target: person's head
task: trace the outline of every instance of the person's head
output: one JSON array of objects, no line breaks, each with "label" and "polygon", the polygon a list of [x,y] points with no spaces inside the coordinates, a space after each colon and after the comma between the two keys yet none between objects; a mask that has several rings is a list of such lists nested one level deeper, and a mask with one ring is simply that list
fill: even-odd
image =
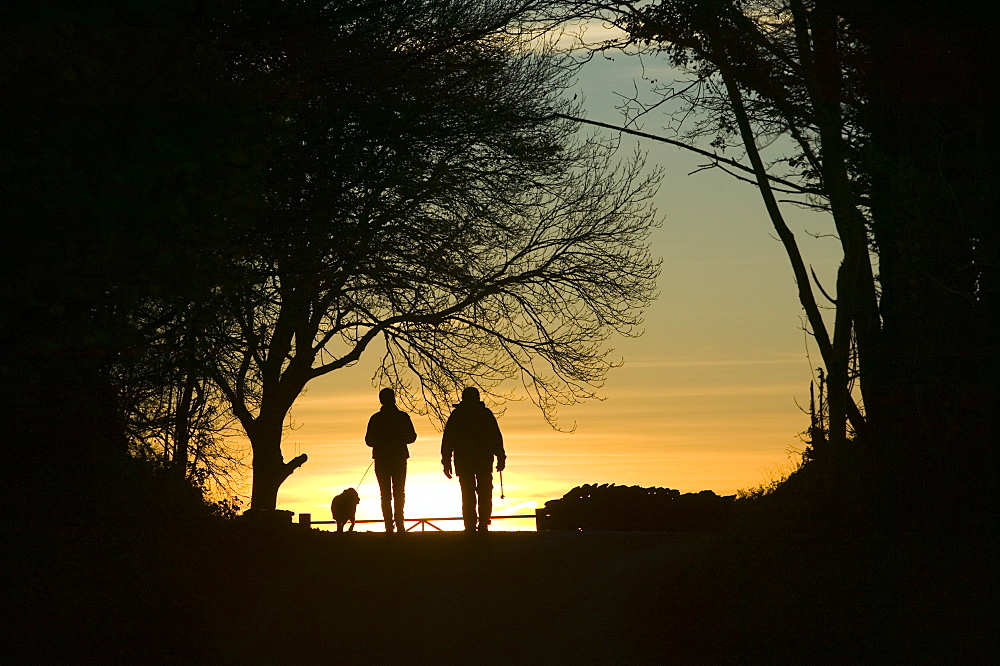
[{"label": "person's head", "polygon": [[395,404],[395,394],[393,389],[389,388],[383,388],[379,393],[379,400],[382,405],[390,406]]},{"label": "person's head", "polygon": [[462,402],[475,402],[480,400],[480,394],[477,388],[473,387],[468,387],[463,390],[462,395]]}]

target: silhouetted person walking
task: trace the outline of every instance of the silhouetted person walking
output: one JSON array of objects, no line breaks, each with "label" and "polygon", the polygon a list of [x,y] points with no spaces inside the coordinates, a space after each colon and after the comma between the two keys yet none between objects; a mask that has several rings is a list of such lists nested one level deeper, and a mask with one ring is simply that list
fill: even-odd
[{"label": "silhouetted person walking", "polygon": [[461,402],[457,405],[447,421],[442,438],[442,462],[445,476],[452,479],[452,458],[454,458],[454,471],[458,474],[462,496],[462,513],[466,531],[486,532],[491,521],[492,503],[492,473],[494,456],[497,461],[496,468],[498,472],[504,470],[506,458],[502,436],[496,418],[480,399],[478,389],[470,387],[463,390]]},{"label": "silhouetted person walking", "polygon": [[409,415],[398,408],[395,403],[395,395],[393,389],[385,388],[378,393],[382,409],[370,417],[365,438],[368,446],[372,447],[375,471],[381,494],[381,505],[386,532],[405,531],[404,520],[405,486],[407,463],[409,455],[407,444],[414,442],[417,437]]}]

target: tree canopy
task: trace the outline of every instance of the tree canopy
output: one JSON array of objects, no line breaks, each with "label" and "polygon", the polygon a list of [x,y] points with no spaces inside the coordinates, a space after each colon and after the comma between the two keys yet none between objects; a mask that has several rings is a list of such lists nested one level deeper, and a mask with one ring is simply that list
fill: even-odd
[{"label": "tree canopy", "polygon": [[[883,518],[892,525],[952,520],[974,502],[954,496],[954,503],[936,502],[959,489],[974,494],[995,492],[996,460],[981,443],[989,436],[989,408],[998,396],[995,320],[997,304],[997,237],[990,207],[993,178],[988,156],[995,103],[982,83],[988,78],[987,32],[976,9],[934,2],[911,5],[813,0],[665,0],[650,2],[564,2],[567,17],[601,18],[620,28],[623,36],[597,47],[665,57],[674,68],[677,80],[652,82],[653,102],[636,97],[627,107],[628,121],[665,119],[667,141],[708,157],[708,163],[756,186],[790,262],[807,319],[826,366],[830,444],[841,449],[851,435],[876,455]],[[817,283],[781,210],[785,202],[826,210],[843,255],[835,286]],[[834,306],[832,322],[822,315],[820,294]]]},{"label": "tree canopy", "polygon": [[[308,381],[351,364],[376,343],[384,352],[379,381],[398,387],[414,386],[411,400],[441,415],[450,395],[471,384],[490,389],[518,379],[550,419],[556,404],[588,397],[610,366],[602,343],[612,331],[632,333],[643,305],[651,298],[658,267],[644,244],[654,219],[649,203],[656,177],[642,175],[638,157],[619,169],[612,161],[613,146],[574,137],[575,125],[553,114],[569,108],[559,95],[570,82],[571,63],[512,28],[507,7],[484,5],[467,17],[457,3],[433,21],[412,23],[395,5],[384,20],[343,25],[337,12],[298,15],[268,32],[275,44],[296,44],[294,59],[268,41],[244,66],[265,99],[280,99],[273,109],[275,153],[268,163],[265,193],[268,224],[243,239],[247,287],[222,305],[232,338],[221,343],[213,379],[223,390],[254,446],[255,508],[273,508],[277,485],[306,458],[285,462],[280,453],[281,428],[287,412]],[[294,80],[295,97],[282,94]]]},{"label": "tree canopy", "polygon": [[6,265],[15,278],[4,285],[6,383],[24,388],[11,406],[15,437],[39,444],[55,440],[69,468],[91,443],[94,455],[136,453],[188,475],[206,467],[214,435],[229,426],[222,407],[229,408],[254,445],[256,507],[273,508],[279,483],[305,456],[286,464],[280,452],[282,418],[310,379],[352,363],[374,345],[385,353],[380,380],[440,414],[449,392],[471,383],[502,396],[511,380],[521,381],[549,419],[556,404],[589,397],[611,365],[604,343],[611,331],[636,332],[642,306],[651,298],[657,267],[646,246],[655,176],[644,175],[638,156],[620,166],[612,160],[613,145],[575,136],[576,126],[555,114],[573,110],[560,96],[570,81],[573,66],[538,39],[544,3],[439,1],[254,3],[148,6],[124,1],[85,10],[51,2],[22,9],[6,29],[4,83],[15,101],[4,129],[9,219],[25,232],[19,246],[5,248]]}]

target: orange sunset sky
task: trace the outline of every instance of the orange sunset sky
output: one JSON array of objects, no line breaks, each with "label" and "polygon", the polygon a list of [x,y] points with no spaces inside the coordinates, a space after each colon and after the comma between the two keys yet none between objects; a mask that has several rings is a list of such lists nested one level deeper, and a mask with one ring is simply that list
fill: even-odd
[{"label": "orange sunset sky", "polygon": [[[492,406],[500,415],[508,458],[502,501],[496,476],[494,515],[527,513],[580,484],[599,483],[672,487],[688,493],[708,489],[724,495],[761,483],[789,464],[789,451],[803,447],[798,435],[809,423],[799,406],[808,407],[809,383],[820,360],[805,332],[791,271],[755,188],[713,170],[690,175],[705,159],[666,145],[645,141],[638,144],[665,173],[656,204],[664,224],[652,236],[652,254],[663,259],[658,298],[646,312],[645,334],[637,339],[614,338],[609,342],[625,366],[612,371],[600,393],[604,398],[560,410],[559,422],[573,433],[553,431],[529,400]],[[373,471],[357,486],[371,459],[363,440],[368,417],[378,409],[377,390],[370,382],[380,355],[376,347],[356,366],[332,373],[312,383],[292,410],[292,429],[285,434],[285,457],[307,452],[310,460],[282,485],[278,507],[328,521],[331,497],[349,486],[359,488],[358,518],[380,519],[378,488]],[[443,477],[439,461],[440,429],[425,416],[412,416],[419,438],[410,448],[406,509],[408,518],[460,516],[459,482]],[[589,119],[620,124],[614,92],[631,92],[633,78],[670,76],[665,65],[619,56],[613,62],[599,57],[582,68],[576,93],[583,96],[585,113]],[[831,293],[839,242],[808,235],[830,233],[827,217],[787,205],[784,211],[807,260]],[[498,521],[494,529],[533,529],[533,521]],[[650,114],[640,128],[660,134],[665,120]],[[619,155],[625,159],[637,143],[623,136]],[[461,521],[440,524],[447,529],[459,529]],[[382,529],[366,523],[357,530]]]}]

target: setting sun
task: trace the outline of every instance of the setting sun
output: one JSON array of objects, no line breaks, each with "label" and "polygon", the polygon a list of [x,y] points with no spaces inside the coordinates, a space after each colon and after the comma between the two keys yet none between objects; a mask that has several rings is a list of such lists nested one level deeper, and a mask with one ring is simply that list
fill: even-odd
[{"label": "setting sun", "polygon": [[[434,526],[445,531],[461,530],[461,495],[457,478],[447,479],[438,466],[422,462],[411,462],[407,475],[405,510],[407,528],[415,531],[434,530],[432,526],[413,525],[417,519],[440,519],[432,522]],[[282,491],[282,507],[300,514],[309,513],[313,522],[331,520],[330,499],[348,487],[356,487],[361,500],[357,508],[357,519],[361,521],[374,520],[357,524],[355,531],[384,531],[381,515],[379,488],[373,472],[369,470],[360,486],[357,486],[358,478],[348,482],[342,475],[323,476],[319,474],[310,475],[307,483],[295,484],[295,494]],[[494,474],[494,494],[493,507],[494,517],[514,515],[533,515],[540,502],[522,497],[526,489],[518,474],[513,486],[505,481],[505,499],[500,498],[500,474]],[[497,519],[491,528],[496,531],[535,530],[534,517],[518,519]],[[334,523],[315,526],[321,529],[336,530]],[[453,520],[439,520],[446,517]]]}]

